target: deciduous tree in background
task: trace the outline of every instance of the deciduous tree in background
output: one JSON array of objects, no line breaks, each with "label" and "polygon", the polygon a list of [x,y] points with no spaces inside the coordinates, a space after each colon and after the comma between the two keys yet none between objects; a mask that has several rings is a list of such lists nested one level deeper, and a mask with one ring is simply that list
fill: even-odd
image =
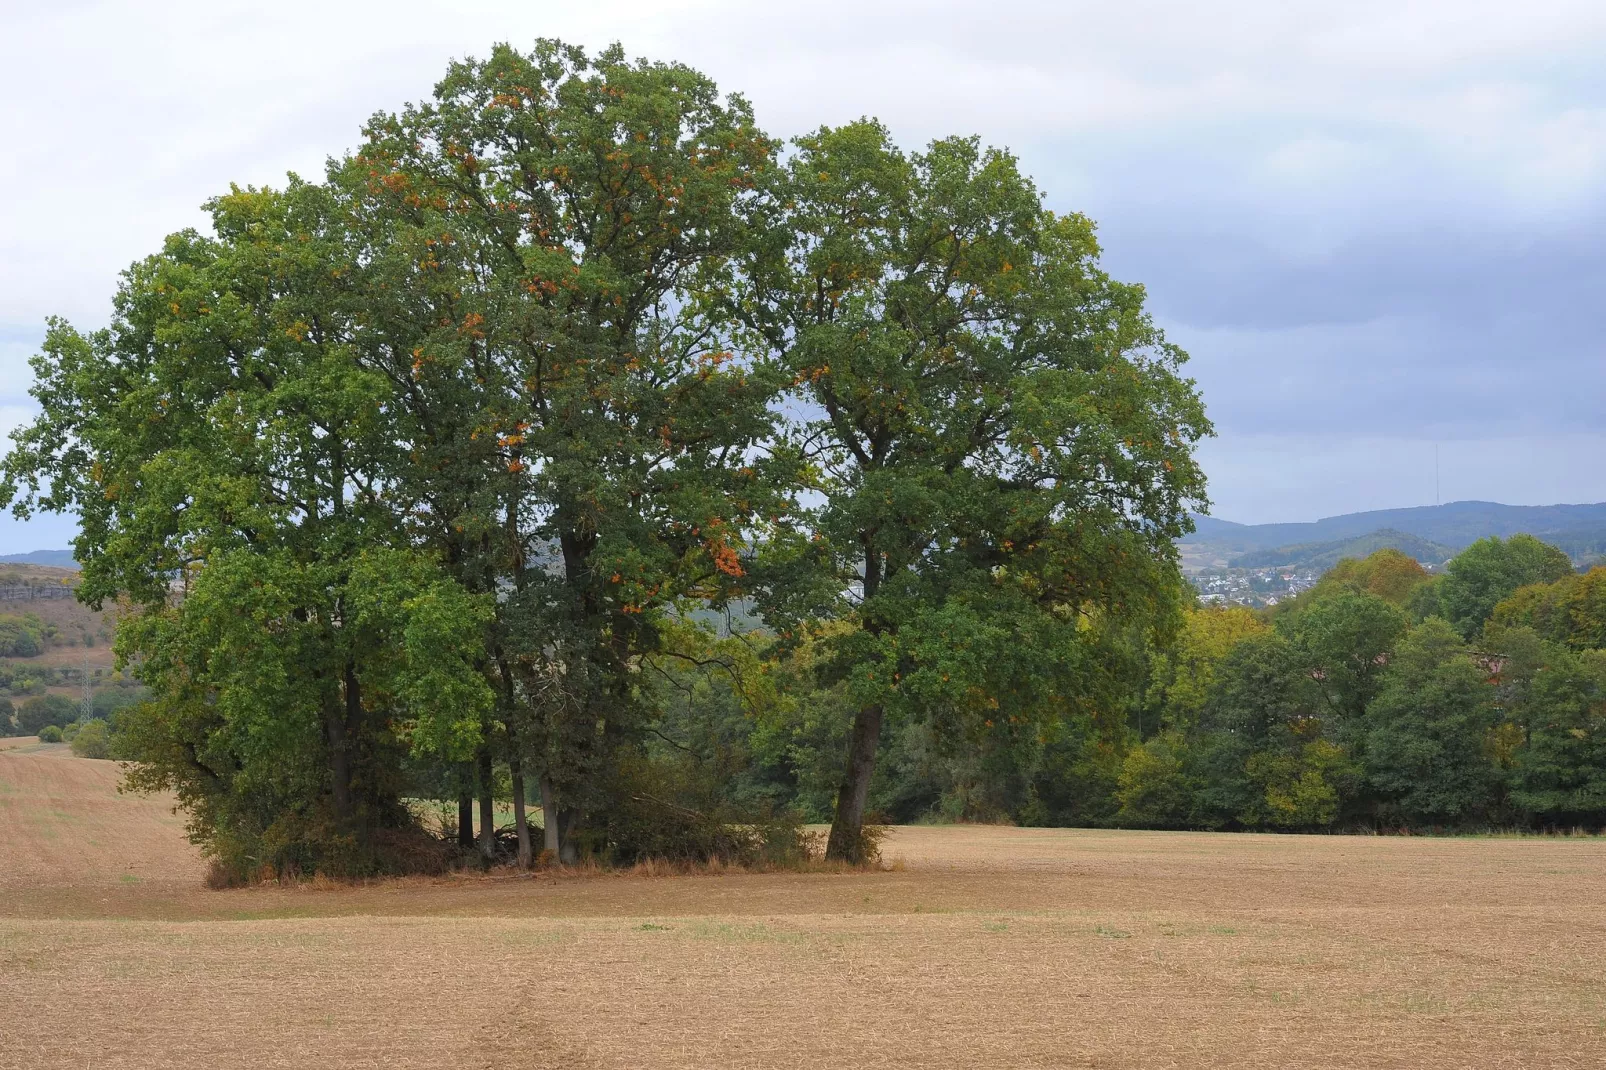
[{"label": "deciduous tree in background", "polygon": [[1562,643],[1575,650],[1606,648],[1606,568],[1597,567],[1582,575],[1570,574],[1550,583],[1536,583],[1517,589],[1494,608],[1490,619],[1499,626],[1519,625],[1529,627],[1548,641]]},{"label": "deciduous tree in background", "polygon": [[1501,601],[1520,588],[1532,584],[1553,582],[1573,572],[1571,562],[1564,552],[1528,534],[1517,534],[1506,540],[1490,537],[1476,541],[1452,559],[1437,586],[1437,613],[1452,623],[1465,639],[1473,638]]},{"label": "deciduous tree in background", "polygon": [[1416,589],[1431,578],[1419,562],[1395,548],[1383,548],[1362,559],[1347,558],[1340,561],[1322,577],[1317,586],[1324,592],[1333,588],[1343,588],[1376,596],[1396,606],[1405,606]]},{"label": "deciduous tree in background", "polygon": [[1368,712],[1369,730],[1365,748],[1368,777],[1408,822],[1430,824],[1474,820],[1488,816],[1498,796],[1499,770],[1490,756],[1489,735],[1498,721],[1487,671],[1474,662],[1456,630],[1438,618],[1429,618],[1400,643],[1390,662],[1383,687]]}]

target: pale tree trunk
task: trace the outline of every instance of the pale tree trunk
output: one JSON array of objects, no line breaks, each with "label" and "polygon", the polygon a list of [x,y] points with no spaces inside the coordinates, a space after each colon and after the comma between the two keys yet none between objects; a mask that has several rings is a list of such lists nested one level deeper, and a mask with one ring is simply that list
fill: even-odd
[{"label": "pale tree trunk", "polygon": [[525,787],[521,762],[516,756],[510,759],[510,769],[516,832],[518,844],[518,853],[517,864],[520,869],[529,869],[532,859],[532,847],[526,812]]},{"label": "pale tree trunk", "polygon": [[828,840],[826,858],[856,864],[864,863],[862,835],[864,814],[870,782],[873,775],[884,710],[878,704],[861,708],[855,718],[847,763]]},{"label": "pale tree trunk", "polygon": [[478,757],[480,822],[479,851],[483,864],[489,865],[494,858],[494,804],[492,756],[488,744],[482,748]]},{"label": "pale tree trunk", "polygon": [[560,806],[555,823],[560,825],[560,839],[559,860],[566,865],[575,865],[578,861],[578,851],[574,838],[574,830],[578,824],[579,812],[572,808]]},{"label": "pale tree trunk", "polygon": [[549,776],[543,772],[538,779],[538,786],[541,797],[543,816],[543,848],[553,861],[557,861],[560,851],[560,833],[553,790]]}]

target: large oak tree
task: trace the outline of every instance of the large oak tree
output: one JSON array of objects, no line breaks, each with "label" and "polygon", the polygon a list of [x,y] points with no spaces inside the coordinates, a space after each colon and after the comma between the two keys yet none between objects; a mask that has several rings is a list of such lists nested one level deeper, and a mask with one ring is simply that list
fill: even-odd
[{"label": "large oak tree", "polygon": [[751,277],[800,396],[796,436],[818,471],[815,554],[844,603],[826,610],[852,619],[857,629],[838,642],[840,671],[850,679],[858,707],[827,853],[847,861],[862,858],[864,809],[886,712],[949,719],[949,735],[993,728],[1001,708],[1018,718],[1065,708],[1084,689],[1105,652],[1100,631],[1112,624],[1162,625],[1173,618],[1181,587],[1172,540],[1191,529],[1186,510],[1203,499],[1204,481],[1191,450],[1210,429],[1193,384],[1178,371],[1186,355],[1166,340],[1145,312],[1143,288],[1117,282],[1100,269],[1092,224],[1082,216],[1051,213],[1010,155],[962,137],[934,142],[924,153],[905,154],[878,123],[862,122],[800,138],[777,189],[770,238]]},{"label": "large oak tree", "polygon": [[[658,649],[665,614],[730,597],[742,588],[744,547],[783,511],[784,469],[758,450],[770,437],[775,378],[735,312],[734,266],[753,238],[752,211],[775,154],[743,99],[722,96],[710,79],[682,65],[627,61],[618,47],[595,56],[544,40],[529,54],[498,46],[487,61],[454,63],[432,101],[372,120],[364,147],[335,177],[376,225],[374,262],[388,262],[384,299],[391,302],[380,363],[409,409],[419,462],[408,475],[431,506],[422,526],[468,587],[501,593],[490,655],[513,759],[531,758],[539,767],[549,848],[571,858],[584,814],[604,804],[615,754],[642,731],[632,678],[642,656]],[[433,329],[415,338],[420,319]]]}]

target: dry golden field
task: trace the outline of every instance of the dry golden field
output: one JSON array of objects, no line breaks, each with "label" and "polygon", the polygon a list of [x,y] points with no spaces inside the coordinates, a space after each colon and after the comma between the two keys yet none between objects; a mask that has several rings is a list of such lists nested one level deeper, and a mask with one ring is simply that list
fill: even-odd
[{"label": "dry golden field", "polygon": [[1588,839],[1420,839],[1196,835],[959,827],[897,829],[886,845],[891,871],[846,875],[467,877],[361,886],[205,891],[199,862],[164,802],[115,795],[116,767],[29,744],[0,749],[0,1067],[1020,1067],[1606,1067],[1606,842]]}]

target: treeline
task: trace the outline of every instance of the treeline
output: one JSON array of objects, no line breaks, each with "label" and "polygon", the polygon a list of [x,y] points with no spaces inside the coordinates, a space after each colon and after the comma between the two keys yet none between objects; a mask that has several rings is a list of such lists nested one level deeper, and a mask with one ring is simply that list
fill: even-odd
[{"label": "treeline", "polygon": [[[359,151],[332,161],[322,181],[231,191],[209,203],[214,233],[181,232],[124,274],[109,329],[86,334],[54,321],[34,366],[40,414],[4,462],[4,494],[21,508],[76,511],[82,600],[121,605],[116,649],[153,698],[118,720],[115,749],[135,760],[133,785],[176,790],[200,841],[229,879],[295,871],[361,874],[444,865],[441,844],[420,827],[419,799],[456,800],[456,832],[487,862],[500,852],[494,808],[511,798],[514,858],[796,857],[802,816],[830,818],[829,856],[860,861],[879,778],[918,761],[906,741],[923,732],[930,755],[991,753],[1006,738],[1050,740],[1115,703],[1148,649],[1176,629],[1185,597],[1173,547],[1204,495],[1193,447],[1210,429],[1180,352],[1146,316],[1143,290],[1104,274],[1090,220],[1051,212],[1011,155],[960,136],[906,153],[872,120],[818,130],[784,146],[763,134],[747,104],[692,69],[543,43],[452,65],[430,101],[372,118]],[[738,615],[763,630],[724,639],[714,623]]]},{"label": "treeline", "polygon": [[[50,687],[71,687],[80,690],[85,681],[85,669],[80,665],[41,665],[25,662],[0,662],[0,688],[14,696],[42,695]],[[135,686],[135,682],[128,673],[102,667],[90,667],[89,682],[94,688],[123,688]]]},{"label": "treeline", "polygon": [[[1527,535],[1479,540],[1435,576],[1394,548],[1338,563],[1312,590],[1268,610],[1194,605],[1164,642],[1141,630],[1107,632],[1094,677],[1044,715],[1005,699],[978,719],[953,724],[921,706],[903,706],[885,722],[868,807],[878,822],[971,821],[1059,826],[1298,831],[1545,829],[1602,828],[1606,815],[1606,567],[1578,575],[1562,552]],[[831,821],[854,706],[849,687],[821,672],[829,642],[788,643],[750,631],[722,639],[686,637],[685,657],[654,662],[645,685],[660,713],[647,746],[655,761],[706,771],[711,792],[731,808],[794,809],[812,821]]]},{"label": "treeline", "polygon": [[17,700],[0,696],[0,736],[17,735],[37,735],[50,726],[64,732],[89,720],[108,721],[119,711],[139,703],[147,697],[143,688],[130,681],[118,681],[117,686],[93,690],[90,707],[86,717],[81,701],[52,693],[43,693]]},{"label": "treeline", "polygon": [[[918,717],[891,727],[871,803],[888,821],[943,819],[1136,828],[1304,830],[1535,828],[1601,828],[1606,811],[1606,568],[1575,575],[1565,555],[1529,536],[1475,542],[1435,577],[1396,549],[1342,562],[1300,598],[1260,612],[1234,606],[1192,608],[1172,645],[1151,648],[1134,639],[1110,664],[1123,666],[1099,701],[1068,706],[1053,720],[1022,719],[1009,707],[969,738],[945,735]],[[684,745],[742,754],[735,790],[794,800],[816,819],[828,815],[831,760],[840,731],[839,695],[814,688],[796,655],[768,670],[788,681],[779,693],[765,692],[745,724],[737,703],[705,697],[724,688],[714,675],[701,678],[702,698],[670,713],[670,723]]]}]

